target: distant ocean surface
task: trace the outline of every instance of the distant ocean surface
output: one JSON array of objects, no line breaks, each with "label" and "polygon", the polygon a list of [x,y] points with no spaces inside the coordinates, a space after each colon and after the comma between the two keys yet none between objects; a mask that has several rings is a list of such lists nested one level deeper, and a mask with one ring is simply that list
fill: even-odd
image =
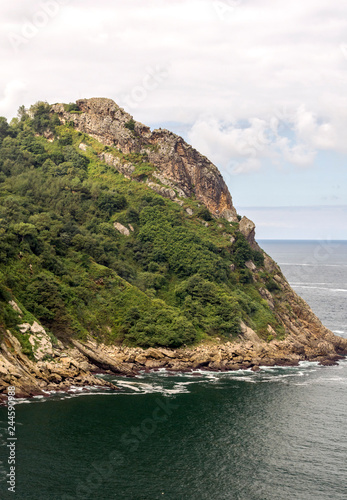
[{"label": "distant ocean surface", "polygon": [[[6,443],[7,409],[0,408],[1,441],[0,499],[57,500],[92,499],[97,500],[318,500],[345,500],[347,496],[347,361],[343,360],[337,367],[320,367],[315,363],[304,362],[298,367],[264,368],[255,373],[247,370],[229,373],[200,373],[169,376],[165,371],[143,375],[135,379],[111,377],[121,389],[117,394],[95,390],[87,394],[80,391],[20,402],[16,407],[17,421],[16,494],[7,492],[6,476],[8,472]],[[261,245],[277,262],[293,287],[309,304],[325,325],[338,334],[347,338],[346,300],[347,296],[347,242],[261,241]]]}]

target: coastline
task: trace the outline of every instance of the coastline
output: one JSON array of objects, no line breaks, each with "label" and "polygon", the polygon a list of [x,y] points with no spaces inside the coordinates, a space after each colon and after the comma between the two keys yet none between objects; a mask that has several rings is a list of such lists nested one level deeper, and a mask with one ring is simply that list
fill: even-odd
[{"label": "coastline", "polygon": [[[177,349],[159,348],[118,347],[98,344],[93,340],[82,343],[73,340],[74,345],[61,350],[52,361],[41,361],[35,364],[17,350],[16,356],[20,356],[20,365],[9,367],[7,374],[0,373],[1,392],[0,397],[0,405],[6,405],[7,400],[6,389],[10,384],[16,386],[16,398],[29,398],[40,395],[48,397],[50,392],[56,391],[69,392],[72,387],[82,387],[87,391],[94,387],[107,388],[117,391],[117,386],[97,376],[99,374],[113,374],[128,377],[135,377],[142,372],[151,372],[164,369],[171,373],[183,372],[191,372],[196,370],[225,372],[249,369],[257,372],[261,367],[286,366],[298,366],[301,361],[317,362],[325,367],[335,365],[347,355],[347,339],[339,337],[326,329],[324,338],[311,335],[291,335],[282,340],[262,341],[250,328],[244,327],[241,337],[233,342],[206,342],[194,347],[186,347]],[[16,340],[10,337],[7,339],[16,344]]]}]

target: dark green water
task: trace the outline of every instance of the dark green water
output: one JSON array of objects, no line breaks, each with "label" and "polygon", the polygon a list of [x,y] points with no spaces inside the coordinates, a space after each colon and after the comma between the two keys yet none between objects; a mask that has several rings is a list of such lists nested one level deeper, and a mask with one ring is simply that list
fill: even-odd
[{"label": "dark green water", "polygon": [[326,368],[305,365],[299,368],[278,368],[257,373],[217,374],[199,377],[151,375],[130,383],[138,392],[122,387],[128,393],[78,396],[62,400],[57,397],[35,403],[17,405],[17,419],[20,424],[17,430],[17,492],[0,497],[39,500],[78,498],[107,500],[112,499],[252,499],[345,499],[347,442],[345,417],[347,363],[343,362],[339,367]]},{"label": "dark green water", "polygon": [[[7,464],[6,429],[7,410],[0,407],[0,422],[2,434],[0,480],[0,497],[33,500],[111,499],[144,500],[166,499],[171,500],[293,500],[345,500],[347,496],[347,360],[343,360],[338,367],[320,367],[315,364],[304,363],[300,367],[264,369],[257,373],[242,371],[236,373],[183,375],[169,376],[164,372],[143,375],[137,379],[115,379],[121,388],[120,393],[92,393],[83,395],[78,392],[17,404],[16,493],[8,493],[6,483]],[[313,306],[323,321],[342,335],[346,335],[347,244],[341,244],[322,262],[320,246],[310,244],[272,244],[271,253],[286,269],[286,275]]]}]

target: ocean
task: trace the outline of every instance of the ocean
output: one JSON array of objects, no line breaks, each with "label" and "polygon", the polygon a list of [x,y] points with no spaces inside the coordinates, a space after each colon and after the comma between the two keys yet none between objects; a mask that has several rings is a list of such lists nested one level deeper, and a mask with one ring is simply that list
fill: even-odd
[{"label": "ocean", "polygon": [[[322,367],[315,363],[302,362],[299,367],[282,367],[262,368],[258,373],[247,370],[227,373],[200,372],[170,376],[164,371],[142,375],[135,379],[110,377],[121,389],[119,393],[100,392],[97,388],[86,394],[77,389],[69,394],[55,394],[48,398],[37,397],[29,401],[21,401],[16,407],[16,493],[8,492],[6,483],[8,471],[7,408],[0,408],[1,444],[0,484],[1,499],[56,500],[90,499],[97,500],[235,500],[345,500],[347,496],[347,395],[347,360],[342,360],[337,367]],[[346,300],[347,296],[347,242],[265,241],[259,243],[276,261],[293,287],[309,304],[325,325],[338,334],[347,338]]]}]

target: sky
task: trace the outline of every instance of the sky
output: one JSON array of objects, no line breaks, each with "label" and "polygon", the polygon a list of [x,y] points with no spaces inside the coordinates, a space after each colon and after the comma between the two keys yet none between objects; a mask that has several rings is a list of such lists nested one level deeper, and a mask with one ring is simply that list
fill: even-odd
[{"label": "sky", "polygon": [[175,131],[217,165],[226,180],[238,212],[256,221],[258,239],[347,239],[347,3],[340,0],[293,0],[289,2],[274,0],[112,0],[13,0],[0,4],[0,24],[1,34],[0,115],[12,119],[21,105],[29,106],[39,100],[54,102],[73,102],[78,98],[105,97],[113,99],[136,119],[153,128],[162,127]]}]

